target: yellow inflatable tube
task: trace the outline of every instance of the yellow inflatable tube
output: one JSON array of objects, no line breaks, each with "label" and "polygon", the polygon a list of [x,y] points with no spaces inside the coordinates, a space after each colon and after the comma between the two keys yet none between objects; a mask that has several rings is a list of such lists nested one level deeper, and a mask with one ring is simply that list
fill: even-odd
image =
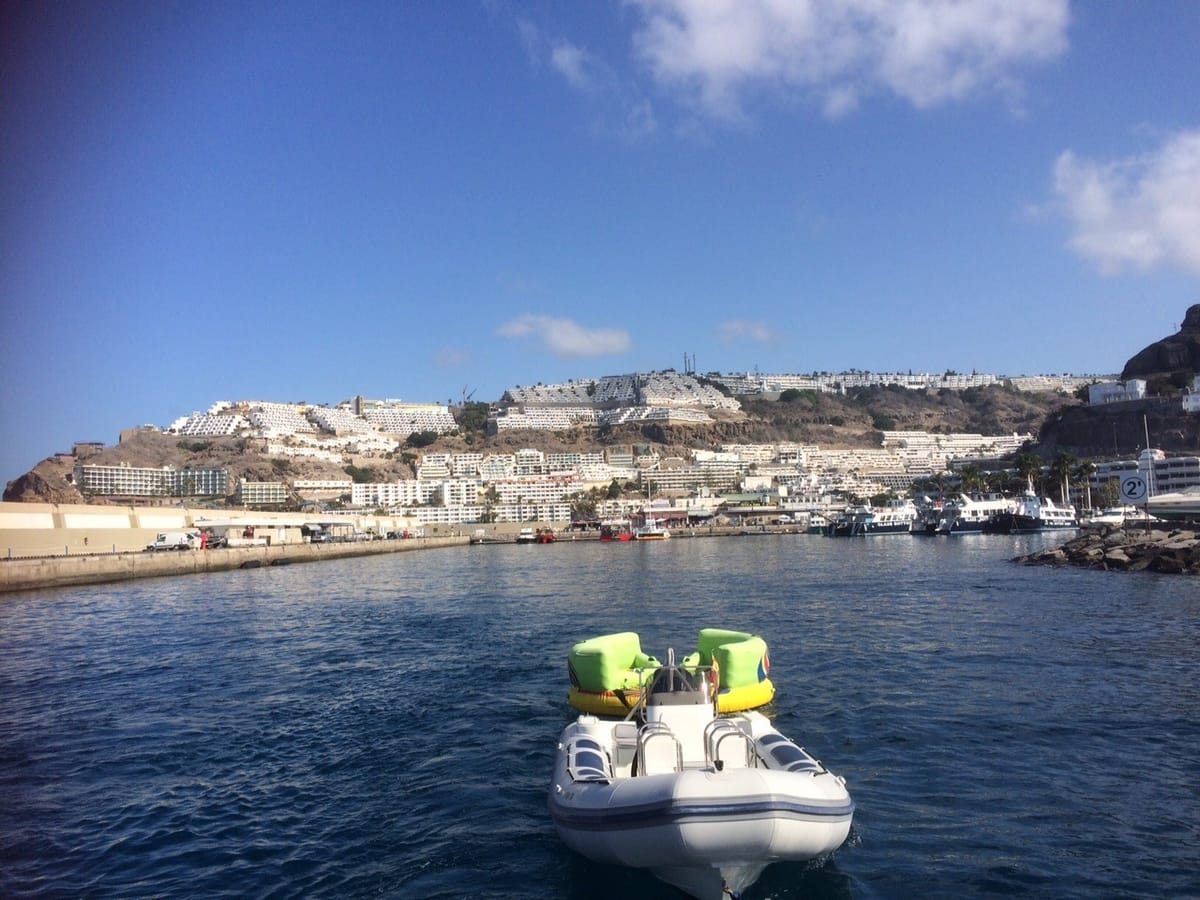
[{"label": "yellow inflatable tube", "polygon": [[[634,631],[596,637],[574,645],[567,659],[571,685],[568,694],[569,705],[582,712],[607,716],[624,716],[637,704],[645,684],[660,664],[658,660],[642,652],[638,635]],[[719,680],[717,699],[719,713],[736,712],[760,707],[772,701],[776,690],[769,678],[770,663],[766,642],[756,635],[719,629],[705,629],[700,632],[697,650],[681,661],[684,667],[715,667]]]}]

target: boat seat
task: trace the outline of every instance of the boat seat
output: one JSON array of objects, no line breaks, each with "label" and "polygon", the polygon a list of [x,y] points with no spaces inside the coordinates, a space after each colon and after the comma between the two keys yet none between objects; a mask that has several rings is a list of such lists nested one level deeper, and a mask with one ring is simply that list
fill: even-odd
[{"label": "boat seat", "polygon": [[682,770],[682,749],[677,739],[667,726],[661,723],[649,723],[643,727],[639,736],[638,761],[638,775],[674,774]]},{"label": "boat seat", "polygon": [[608,756],[597,741],[591,738],[581,737],[572,742],[568,748],[568,774],[574,782],[586,782],[607,783],[611,781],[613,776],[612,766]]},{"label": "boat seat", "polygon": [[613,729],[615,765],[625,766],[631,763],[636,753],[638,744],[638,727],[635,722],[625,721],[616,724]]}]

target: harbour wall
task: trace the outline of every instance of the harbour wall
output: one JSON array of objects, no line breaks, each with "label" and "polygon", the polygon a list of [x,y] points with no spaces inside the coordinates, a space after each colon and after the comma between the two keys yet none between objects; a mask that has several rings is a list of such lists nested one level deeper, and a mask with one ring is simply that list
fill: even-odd
[{"label": "harbour wall", "polygon": [[[381,534],[417,529],[419,525],[405,517],[342,512],[314,513],[264,512],[249,510],[177,506],[168,507],[0,502],[0,558],[142,551],[161,532],[198,530],[213,521],[235,526],[242,522],[255,525],[255,534],[272,544],[301,543],[300,527],[313,521],[335,520],[346,528]],[[424,535],[433,537],[458,534],[460,530],[442,526],[423,527]]]},{"label": "harbour wall", "polygon": [[465,535],[334,544],[292,544],[151,553],[147,552],[85,553],[64,556],[0,559],[0,593],[56,587],[116,582],[147,578],[214,572],[243,568],[254,568],[465,545],[470,541]]}]

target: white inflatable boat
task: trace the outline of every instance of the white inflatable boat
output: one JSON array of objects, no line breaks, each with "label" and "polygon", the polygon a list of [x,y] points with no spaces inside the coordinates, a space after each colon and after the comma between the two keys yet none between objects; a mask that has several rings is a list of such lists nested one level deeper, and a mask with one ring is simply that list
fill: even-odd
[{"label": "white inflatable boat", "polygon": [[778,861],[804,861],[830,854],[847,839],[855,807],[842,779],[778,731],[757,711],[718,718],[711,698],[711,674],[703,668],[689,669],[668,664],[658,670],[637,708],[624,720],[604,720],[585,714],[564,729],[559,740],[548,806],[560,837],[570,848],[595,861],[649,869],[654,875],[703,900],[734,897],[754,883],[768,864]]}]

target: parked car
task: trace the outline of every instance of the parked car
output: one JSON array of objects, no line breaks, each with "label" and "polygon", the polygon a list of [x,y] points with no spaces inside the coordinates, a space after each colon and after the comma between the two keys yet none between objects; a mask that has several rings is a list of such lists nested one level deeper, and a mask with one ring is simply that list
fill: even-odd
[{"label": "parked car", "polygon": [[199,547],[199,534],[195,532],[167,532],[157,534],[155,541],[147,545],[146,551],[153,552],[168,550],[182,550],[195,549]]}]

